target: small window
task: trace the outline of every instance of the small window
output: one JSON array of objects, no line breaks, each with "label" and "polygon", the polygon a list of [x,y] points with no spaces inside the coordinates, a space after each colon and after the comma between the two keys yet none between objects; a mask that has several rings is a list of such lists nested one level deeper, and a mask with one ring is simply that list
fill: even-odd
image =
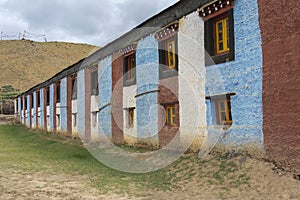
[{"label": "small window", "polygon": [[176,57],[175,46],[175,42],[176,41],[172,40],[168,42],[167,43],[167,65],[169,69],[174,69],[176,66]]},{"label": "small window", "polygon": [[215,30],[216,50],[216,54],[224,53],[229,51],[229,30],[228,21],[228,17],[225,18],[220,20],[218,20],[216,21],[215,26]]},{"label": "small window", "polygon": [[57,127],[60,127],[60,115],[58,113],[56,116],[56,121]]},{"label": "small window", "polygon": [[178,67],[177,42],[177,35],[174,35],[169,38],[159,42],[159,64],[160,62],[159,73],[160,79],[162,79],[170,77],[175,76],[178,74],[177,69],[178,71]]},{"label": "small window", "polygon": [[91,71],[91,95],[98,95],[98,73],[97,71],[93,71],[92,73]]},{"label": "small window", "polygon": [[60,82],[57,82],[56,85],[56,103],[60,103]]},{"label": "small window", "polygon": [[40,107],[40,92],[38,90],[36,93],[37,105],[37,107]]},{"label": "small window", "polygon": [[25,109],[26,111],[28,106],[27,103],[27,96],[25,96],[24,100],[25,98]]},{"label": "small window", "polygon": [[131,54],[125,57],[124,60],[124,71],[123,69],[124,77],[124,86],[128,86],[136,84],[136,57],[135,53],[131,53]]},{"label": "small window", "polygon": [[23,110],[23,98],[22,97],[20,98],[21,110]]},{"label": "small window", "polygon": [[229,61],[234,60],[234,26],[233,13],[233,9],[229,9],[231,10],[221,13],[215,17],[209,19],[205,21],[205,25],[204,29],[205,35],[205,50],[207,51],[206,58],[206,66],[222,63]]},{"label": "small window", "polygon": [[130,127],[134,127],[134,115],[135,117],[134,112],[135,108],[129,108],[128,113],[128,126]]},{"label": "small window", "polygon": [[49,106],[50,104],[50,91],[48,86],[45,90],[46,90],[46,105]]},{"label": "small window", "polygon": [[227,97],[226,100],[216,100],[216,107],[218,122],[219,125],[231,125],[232,123],[231,105],[230,97]]},{"label": "small window", "polygon": [[77,98],[77,76],[76,75],[72,77],[72,100],[78,99]]},{"label": "small window", "polygon": [[29,104],[31,110],[33,107],[33,94],[30,94],[30,98],[29,96],[30,100],[30,106]]},{"label": "small window", "polygon": [[165,107],[166,113],[166,125],[173,125],[173,127],[176,123],[175,110],[175,105],[169,105],[171,106],[167,106]]},{"label": "small window", "polygon": [[98,112],[92,112],[92,126],[95,127],[96,127],[97,123],[98,119],[97,121]]},{"label": "small window", "polygon": [[77,113],[74,113],[72,114],[73,118],[73,127],[76,127],[77,123]]}]

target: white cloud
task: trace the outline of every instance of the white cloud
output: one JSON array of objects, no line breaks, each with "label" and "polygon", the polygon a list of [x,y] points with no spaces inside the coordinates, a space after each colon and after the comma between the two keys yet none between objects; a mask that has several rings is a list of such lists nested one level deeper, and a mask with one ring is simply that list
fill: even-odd
[{"label": "white cloud", "polygon": [[0,0],[0,29],[4,32],[22,32],[26,29],[30,32],[38,34],[46,34],[48,39],[52,41],[65,41],[72,42],[89,43],[97,45],[102,45],[110,39],[119,34],[129,30],[143,21],[176,2],[178,0],[162,0],[158,1],[146,0],[88,0],[84,1],[78,0],[51,0],[33,0],[29,1],[25,0]]}]

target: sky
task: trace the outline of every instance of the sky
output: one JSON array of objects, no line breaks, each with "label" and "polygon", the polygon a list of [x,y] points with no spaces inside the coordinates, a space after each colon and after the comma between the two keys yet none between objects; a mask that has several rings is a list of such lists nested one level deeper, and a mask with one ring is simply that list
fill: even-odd
[{"label": "sky", "polygon": [[47,41],[61,41],[79,43],[86,43],[98,46],[102,46],[117,37],[125,33],[147,19],[177,2],[179,0],[89,0],[0,0],[0,30],[4,39],[17,39],[19,34],[23,35],[25,29],[27,38],[32,36],[32,40],[41,41],[45,38],[37,35],[46,35]]}]

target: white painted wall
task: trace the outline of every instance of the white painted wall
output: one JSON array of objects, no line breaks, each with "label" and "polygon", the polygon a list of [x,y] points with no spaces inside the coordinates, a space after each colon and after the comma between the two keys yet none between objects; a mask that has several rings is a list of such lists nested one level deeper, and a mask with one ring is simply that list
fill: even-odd
[{"label": "white painted wall", "polygon": [[60,132],[61,128],[61,123],[60,119],[61,115],[60,111],[61,109],[60,108],[61,104],[59,103],[57,103],[56,106],[56,117],[55,115],[56,119],[56,128],[57,132]]},{"label": "white painted wall", "polygon": [[128,119],[128,108],[132,108],[132,107],[136,108],[136,97],[135,99],[137,88],[136,84],[132,86],[128,87],[123,87],[123,117],[124,121],[123,126],[124,137],[124,141],[129,144],[133,144],[137,143],[137,120],[136,109],[134,111],[134,125],[133,127],[129,127],[128,124],[129,124]]},{"label": "white painted wall", "polygon": [[205,93],[205,64],[204,33],[204,22],[197,12],[194,12],[179,20],[178,46],[179,66],[179,95],[180,117],[180,136],[183,143],[193,143],[190,149],[196,151],[200,149],[202,142],[206,136],[206,116]]},{"label": "white painted wall", "polygon": [[78,115],[77,111],[78,100],[76,99],[77,100],[72,100],[72,136],[77,137],[78,135]]},{"label": "white painted wall", "polygon": [[91,96],[91,119],[90,117],[91,121],[91,134],[92,140],[97,140],[99,138],[98,129],[98,110],[99,112],[98,107],[98,95],[95,95]]}]

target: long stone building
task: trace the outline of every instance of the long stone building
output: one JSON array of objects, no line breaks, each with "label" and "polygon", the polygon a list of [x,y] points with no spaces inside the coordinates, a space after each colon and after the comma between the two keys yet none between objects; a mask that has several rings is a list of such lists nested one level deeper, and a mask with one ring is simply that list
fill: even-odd
[{"label": "long stone building", "polygon": [[[178,144],[187,143],[190,149],[196,151],[202,148],[205,144],[216,140],[220,143],[231,148],[253,148],[259,151],[265,149],[278,163],[297,166],[299,159],[295,155],[300,153],[299,107],[299,72],[296,42],[299,36],[295,25],[298,14],[294,8],[300,5],[296,0],[280,3],[274,0],[182,0],[145,21],[132,30],[108,44],[88,57],[67,68],[48,80],[19,95],[16,100],[16,112],[19,119],[30,128],[36,128],[71,136],[78,136],[86,140],[101,140],[101,136],[105,136],[115,143],[144,144],[162,147],[176,140]],[[289,110],[280,107],[281,99],[285,99],[284,104]],[[291,17],[281,17],[281,12],[290,13]],[[288,119],[289,113],[294,113],[293,119]],[[289,69],[291,73],[283,72],[283,68]],[[281,78],[282,73],[286,76],[292,78]],[[285,26],[289,26],[289,31],[285,31]],[[290,23],[284,24],[287,18]],[[286,51],[279,51],[282,47]],[[289,83],[289,88],[284,84]],[[294,47],[290,51],[289,46]]]}]

